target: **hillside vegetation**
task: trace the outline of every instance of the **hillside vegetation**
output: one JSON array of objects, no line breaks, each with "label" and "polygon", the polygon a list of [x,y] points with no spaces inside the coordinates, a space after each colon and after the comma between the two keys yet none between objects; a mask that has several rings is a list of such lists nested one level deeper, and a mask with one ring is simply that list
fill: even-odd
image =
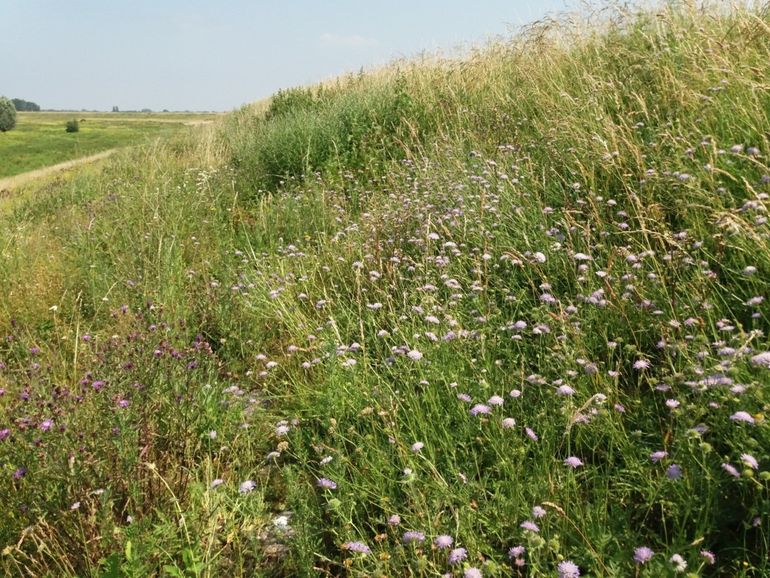
[{"label": "hillside vegetation", "polygon": [[0,439],[1,567],[8,576],[83,576],[765,576],[770,574],[770,348],[767,298],[770,293],[770,14],[761,10],[667,7],[654,11],[605,10],[594,27],[566,20],[543,22],[459,60],[424,59],[312,87],[280,91],[265,108],[245,107],[220,123],[115,156],[101,171],[87,171],[2,202],[0,241]]}]

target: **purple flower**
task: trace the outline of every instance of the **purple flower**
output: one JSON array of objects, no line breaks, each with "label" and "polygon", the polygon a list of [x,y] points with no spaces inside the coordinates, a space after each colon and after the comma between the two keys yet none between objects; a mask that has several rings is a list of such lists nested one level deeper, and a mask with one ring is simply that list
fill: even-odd
[{"label": "purple flower", "polygon": [[515,427],[516,423],[514,418],[509,417],[502,419],[502,427],[505,429],[511,429]]},{"label": "purple flower", "polygon": [[504,403],[504,399],[500,396],[496,395],[492,395],[494,396],[490,397],[487,403],[491,406],[502,406]]},{"label": "purple flower", "polygon": [[225,480],[218,478],[212,481],[210,486],[213,490],[214,489],[223,484]]},{"label": "purple flower", "polygon": [[759,466],[758,462],[755,457],[750,454],[742,453],[740,457],[742,462],[747,466],[752,469],[756,470]]},{"label": "purple flower", "polygon": [[434,543],[438,549],[445,549],[450,547],[453,543],[453,538],[448,535],[441,535],[435,538]]},{"label": "purple flower", "polygon": [[1,430],[0,431],[0,441],[7,439],[10,435],[10,429],[6,428],[5,428]]},{"label": "purple flower", "polygon": [[422,359],[423,355],[421,352],[416,349],[415,349],[408,351],[407,355],[410,359],[414,361],[418,361]]},{"label": "purple flower", "polygon": [[45,420],[39,424],[39,429],[42,431],[46,432],[50,430],[53,425],[53,421],[51,419],[47,419]]},{"label": "purple flower", "polygon": [[651,453],[650,458],[653,463],[656,463],[660,461],[668,456],[667,452],[663,451],[656,451],[656,452]]},{"label": "purple flower", "polygon": [[560,562],[557,568],[559,574],[559,578],[580,578],[580,569],[575,563],[570,560],[565,560]]},{"label": "purple flower", "polygon": [[738,471],[735,467],[728,463],[722,463],[721,466],[728,474],[736,478],[740,478],[740,474]]},{"label": "purple flower", "polygon": [[416,542],[422,542],[426,539],[423,533],[418,531],[408,531],[403,534],[402,540],[405,544]]},{"label": "purple flower", "polygon": [[755,420],[753,416],[751,416],[748,412],[744,411],[739,411],[730,416],[730,420],[737,422],[743,422],[751,424],[755,424]]},{"label": "purple flower", "polygon": [[396,526],[400,524],[401,520],[399,515],[396,514],[392,515],[388,518],[388,524],[392,526]]},{"label": "purple flower", "polygon": [[370,548],[365,544],[361,542],[354,541],[350,541],[343,544],[341,549],[349,551],[363,554],[367,554],[371,553]]},{"label": "purple flower", "polygon": [[486,415],[490,413],[492,409],[488,405],[482,404],[477,404],[472,407],[470,411],[470,415],[474,416],[481,415]]},{"label": "purple flower", "polygon": [[473,567],[469,567],[464,570],[463,578],[482,578],[483,576],[482,571],[477,568]]},{"label": "purple flower", "polygon": [[703,550],[701,551],[700,552],[700,556],[704,558],[709,565],[713,565],[716,561],[716,557],[715,556],[711,551],[707,550]]},{"label": "purple flower", "polygon": [[763,367],[770,369],[770,351],[762,352],[756,355],[752,356],[750,360],[752,365],[756,366]]},{"label": "purple flower", "polygon": [[528,520],[521,523],[520,526],[522,529],[535,533],[539,533],[540,529],[538,525],[535,523],[531,521]]},{"label": "purple flower", "polygon": [[637,563],[641,564],[645,564],[647,562],[653,557],[654,553],[649,547],[644,546],[635,548],[634,553],[634,559]]},{"label": "purple flower", "polygon": [[416,453],[421,451],[424,447],[424,443],[418,441],[411,445],[411,451]]},{"label": "purple flower", "polygon": [[568,466],[574,469],[575,469],[583,465],[583,463],[578,457],[574,456],[570,456],[563,461],[564,465]]},{"label": "purple flower", "polygon": [[517,545],[517,546],[510,548],[508,552],[509,559],[514,559],[520,557],[525,553],[526,549],[523,545]]},{"label": "purple flower", "polygon": [[575,390],[571,387],[567,385],[561,385],[556,391],[557,395],[564,396],[572,396],[575,392]]},{"label": "purple flower", "polygon": [[337,488],[337,483],[327,478],[321,478],[316,481],[317,486],[324,489],[328,489],[333,490]]},{"label": "purple flower", "polygon": [[666,474],[669,480],[675,481],[681,477],[683,472],[681,467],[677,464],[672,464],[666,469]]},{"label": "purple flower", "polygon": [[256,487],[256,483],[254,481],[250,480],[245,480],[247,481],[242,482],[239,487],[239,492],[242,493],[247,493],[252,491]]},{"label": "purple flower", "polygon": [[14,472],[13,477],[15,480],[19,480],[23,478],[26,474],[28,470],[24,467],[20,467]]},{"label": "purple flower", "polygon": [[637,370],[643,370],[648,369],[651,365],[651,364],[648,360],[644,359],[640,359],[636,361],[635,361],[633,365],[633,368]]},{"label": "purple flower", "polygon": [[461,562],[467,558],[467,553],[466,549],[461,547],[451,550],[448,556],[448,563],[451,565],[455,565]]},{"label": "purple flower", "polygon": [[538,437],[536,433],[530,428],[529,427],[525,427],[525,432],[528,437],[534,441],[538,441]]},{"label": "purple flower", "polygon": [[532,510],[532,516],[536,518],[540,518],[544,517],[547,513],[545,509],[540,506],[534,506]]}]

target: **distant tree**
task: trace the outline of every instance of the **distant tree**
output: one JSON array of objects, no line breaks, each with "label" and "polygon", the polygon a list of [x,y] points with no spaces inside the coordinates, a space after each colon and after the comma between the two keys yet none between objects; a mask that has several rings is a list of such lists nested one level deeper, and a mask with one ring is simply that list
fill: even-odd
[{"label": "distant tree", "polygon": [[115,113],[119,112],[119,107],[117,106],[113,106],[112,108],[112,112]]},{"label": "distant tree", "polygon": [[40,106],[33,102],[28,101],[21,99],[15,98],[11,100],[15,107],[16,111],[35,112],[40,111]]},{"label": "distant tree", "polygon": [[16,110],[12,101],[5,97],[0,97],[0,132],[5,132],[14,128],[16,124]]},{"label": "distant tree", "polygon": [[73,120],[67,121],[65,130],[69,133],[74,133],[79,131],[79,124],[77,120],[75,119],[71,119]]}]

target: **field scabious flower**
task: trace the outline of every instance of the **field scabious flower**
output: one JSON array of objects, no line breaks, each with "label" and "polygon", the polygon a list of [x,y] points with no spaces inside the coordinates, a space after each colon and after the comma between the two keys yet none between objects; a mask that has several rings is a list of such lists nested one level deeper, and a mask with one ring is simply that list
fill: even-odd
[{"label": "field scabious flower", "polygon": [[344,550],[364,554],[371,554],[371,549],[367,545],[361,542],[353,541],[343,543],[342,548]]},{"label": "field scabious flower", "polygon": [[317,486],[323,489],[328,489],[333,490],[337,488],[337,483],[330,479],[326,478],[321,478],[316,481]]},{"label": "field scabious flower", "polygon": [[568,466],[574,469],[575,469],[583,465],[583,462],[578,457],[574,456],[570,456],[563,461],[564,465]]},{"label": "field scabious flower", "polygon": [[468,567],[470,568],[466,568],[463,574],[463,578],[482,578],[483,574],[478,568],[472,567]]},{"label": "field scabious flower", "polygon": [[557,568],[559,574],[559,578],[580,578],[580,569],[575,563],[570,560],[565,560],[560,562]]},{"label": "field scabious flower", "polygon": [[634,553],[634,560],[640,564],[644,564],[654,557],[654,553],[649,547],[643,546],[635,548]]},{"label": "field scabious flower", "polygon": [[448,548],[452,545],[454,541],[452,537],[448,535],[440,535],[434,539],[434,543],[436,547],[440,549],[444,549]]},{"label": "field scabious flower", "polygon": [[251,480],[247,480],[243,482],[242,482],[239,487],[239,492],[242,493],[246,493],[250,492],[256,488],[256,482],[255,482]]},{"label": "field scabious flower", "polygon": [[740,422],[747,423],[752,425],[755,424],[755,420],[753,416],[751,416],[748,412],[744,411],[739,411],[734,413],[734,414],[730,416],[730,420],[736,422]]},{"label": "field scabious flower", "polygon": [[491,408],[484,404],[477,404],[472,407],[470,411],[470,415],[474,416],[483,415],[487,415],[491,412]]},{"label": "field scabious flower", "polygon": [[455,565],[461,562],[467,558],[467,550],[461,547],[451,550],[448,556],[448,563],[451,565]]},{"label": "field scabious flower", "polygon": [[540,530],[539,526],[535,523],[529,520],[528,520],[521,523],[520,526],[523,529],[534,533],[538,533],[541,531]]},{"label": "field scabious flower", "polygon": [[408,531],[403,534],[402,541],[406,544],[418,542],[419,543],[423,542],[425,539],[424,533],[417,531]]}]

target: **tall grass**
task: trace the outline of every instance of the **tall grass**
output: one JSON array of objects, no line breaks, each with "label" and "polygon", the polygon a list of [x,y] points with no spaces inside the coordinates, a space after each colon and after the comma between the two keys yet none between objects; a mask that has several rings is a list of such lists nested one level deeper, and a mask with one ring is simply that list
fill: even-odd
[{"label": "tall grass", "polygon": [[317,87],[280,92],[267,106],[242,108],[220,126],[122,155],[95,171],[25,196],[7,210],[0,238],[0,268],[7,297],[0,304],[1,497],[9,513],[0,530],[3,570],[10,575],[205,576],[233,575],[512,576],[763,576],[769,572],[768,295],[770,275],[768,96],[770,21],[761,9],[683,6],[648,11],[604,10],[599,25],[549,20],[459,60],[422,59]]}]

